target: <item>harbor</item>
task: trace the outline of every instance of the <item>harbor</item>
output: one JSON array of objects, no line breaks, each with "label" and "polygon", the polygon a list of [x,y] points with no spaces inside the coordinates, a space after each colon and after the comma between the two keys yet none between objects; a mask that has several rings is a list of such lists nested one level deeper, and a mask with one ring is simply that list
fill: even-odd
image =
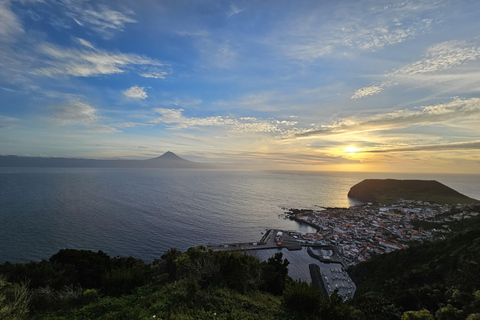
[{"label": "harbor", "polygon": [[345,301],[352,298],[355,294],[356,286],[346,270],[347,265],[343,262],[342,257],[341,247],[329,244],[320,244],[317,242],[310,241],[298,232],[274,229],[270,229],[265,231],[261,239],[257,242],[248,242],[217,244],[210,244],[196,247],[204,247],[208,250],[219,251],[235,251],[253,255],[261,260],[265,261],[278,252],[282,252],[284,258],[289,260],[289,274],[293,279],[310,283],[319,288],[323,294],[330,295],[335,291]]}]

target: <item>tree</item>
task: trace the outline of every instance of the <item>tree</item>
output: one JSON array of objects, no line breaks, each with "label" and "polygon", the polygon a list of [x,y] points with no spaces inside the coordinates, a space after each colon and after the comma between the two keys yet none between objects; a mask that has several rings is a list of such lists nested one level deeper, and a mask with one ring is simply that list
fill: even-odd
[{"label": "tree", "polygon": [[319,311],[321,300],[321,292],[316,288],[310,285],[305,282],[294,282],[287,285],[283,295],[284,301],[284,305],[287,309],[300,314],[313,314]]},{"label": "tree", "polygon": [[269,258],[267,262],[262,262],[262,270],[264,282],[263,285],[263,289],[276,295],[281,295],[284,290],[286,281],[288,274],[288,268],[289,262],[287,259],[283,259],[283,254],[280,252]]}]

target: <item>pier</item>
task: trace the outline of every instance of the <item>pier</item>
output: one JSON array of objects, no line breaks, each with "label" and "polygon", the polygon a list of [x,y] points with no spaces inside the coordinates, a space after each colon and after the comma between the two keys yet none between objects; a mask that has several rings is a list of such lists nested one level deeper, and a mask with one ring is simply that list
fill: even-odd
[{"label": "pier", "polygon": [[342,299],[345,301],[352,298],[357,288],[346,271],[346,265],[342,258],[342,249],[335,245],[328,245],[306,240],[296,231],[289,231],[274,229],[268,229],[259,242],[246,242],[203,245],[206,249],[216,251],[245,251],[268,249],[280,249],[285,248],[290,251],[295,250],[300,250],[304,247],[307,247],[307,253],[313,260],[305,264],[305,271],[309,274],[312,284],[321,290],[322,294],[330,295],[336,290]]},{"label": "pier", "polygon": [[329,261],[325,254],[318,256],[309,251],[312,257],[324,262],[335,262],[340,263],[341,260],[338,255],[334,246],[329,245],[325,246],[300,240],[296,235],[296,231],[287,231],[275,229],[268,229],[259,242],[254,242],[229,243],[221,244],[211,244],[203,245],[207,250],[220,251],[243,251],[267,249],[272,249],[285,248],[289,250],[301,250],[302,247],[324,248],[326,250],[330,250],[333,252],[332,256],[333,260]]},{"label": "pier", "polygon": [[283,246],[279,246],[275,240],[275,236],[279,230],[269,229],[265,233],[260,241],[256,242],[231,243],[221,244],[212,244],[204,245],[208,250],[219,251],[243,251],[254,250],[267,249],[280,248]]}]

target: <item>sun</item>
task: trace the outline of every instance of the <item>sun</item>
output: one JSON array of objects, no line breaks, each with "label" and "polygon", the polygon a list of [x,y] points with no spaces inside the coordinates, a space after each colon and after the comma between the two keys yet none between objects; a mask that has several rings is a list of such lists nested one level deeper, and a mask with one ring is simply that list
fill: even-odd
[{"label": "sun", "polygon": [[344,151],[350,155],[355,155],[360,149],[357,148],[352,146],[348,146],[350,147],[346,147]]}]

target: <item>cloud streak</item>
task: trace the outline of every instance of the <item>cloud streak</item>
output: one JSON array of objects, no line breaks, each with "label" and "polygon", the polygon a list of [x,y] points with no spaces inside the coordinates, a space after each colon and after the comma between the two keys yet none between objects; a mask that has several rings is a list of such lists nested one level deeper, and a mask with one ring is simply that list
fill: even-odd
[{"label": "cloud streak", "polygon": [[185,117],[183,114],[184,109],[177,109],[157,108],[154,110],[162,116],[151,121],[151,123],[163,123],[169,125],[169,129],[177,129],[175,130],[198,127],[220,127],[232,131],[246,133],[264,133],[283,132],[285,128],[296,124],[296,121],[289,121],[269,120],[259,119],[255,117],[244,117],[236,118],[228,116],[214,116],[201,118],[193,117]]},{"label": "cloud streak", "polygon": [[466,142],[452,143],[432,145],[428,145],[416,146],[400,148],[392,148],[372,150],[359,151],[358,153],[382,153],[403,152],[426,151],[457,151],[480,150],[480,141],[474,141],[472,142]]},{"label": "cloud streak", "polygon": [[[405,1],[388,4],[381,2],[372,1],[368,3],[361,1],[354,3],[349,3],[347,7],[339,8],[322,8],[312,12],[310,16],[298,18],[294,26],[289,26],[288,29],[293,31],[286,31],[292,38],[288,37],[290,42],[284,44],[280,37],[279,42],[288,56],[294,59],[306,61],[313,61],[319,58],[334,55],[350,55],[359,52],[372,52],[383,49],[385,47],[397,44],[413,38],[420,34],[428,33],[434,21],[431,17],[435,17],[434,12],[443,4],[435,1]],[[324,23],[331,22],[330,12],[326,16],[324,11],[338,10],[337,14],[344,18],[334,23]],[[416,17],[413,21],[411,17]]]},{"label": "cloud streak", "polygon": [[[465,41],[447,41],[430,46],[425,52],[422,59],[413,62],[392,71],[391,73],[385,74],[385,78],[390,79],[378,84],[374,84],[357,90],[350,98],[354,100],[374,95],[383,91],[383,89],[396,85],[412,82],[420,83],[424,75],[432,75],[461,65],[470,62],[480,59],[480,47],[472,43]],[[429,84],[433,81],[445,81],[444,75],[440,74],[438,79],[430,77]]]},{"label": "cloud streak", "polygon": [[12,117],[4,116],[0,115],[0,129],[9,128],[13,126],[18,120],[18,119]]},{"label": "cloud streak", "polygon": [[397,128],[403,128],[414,125],[427,125],[441,123],[445,123],[456,119],[469,118],[480,115],[480,98],[472,98],[464,100],[457,99],[449,103],[422,107],[417,110],[411,110],[407,109],[365,117],[352,117],[339,120],[332,124],[316,130],[310,130],[295,134],[295,138],[333,135],[357,132],[370,131],[389,130]]},{"label": "cloud streak", "polygon": [[69,29],[74,26],[78,26],[95,31],[97,34],[106,39],[111,38],[117,32],[122,32],[125,28],[126,24],[138,22],[132,17],[136,14],[130,10],[118,11],[105,4],[102,4],[98,1],[94,1],[56,0],[45,0],[41,1],[31,1],[31,5],[29,9],[30,16],[35,20],[47,20],[50,25],[58,29]]},{"label": "cloud streak", "polygon": [[24,32],[22,26],[15,15],[11,10],[10,5],[10,1],[6,0],[0,0],[0,39],[6,40],[10,40],[15,36]]},{"label": "cloud streak", "polygon": [[83,126],[90,131],[102,133],[110,133],[119,132],[118,130],[112,127],[99,123],[100,118],[97,114],[97,109],[86,103],[78,101],[69,101],[69,102],[52,107],[53,117],[52,117],[55,122],[63,126]]},{"label": "cloud streak", "polygon": [[43,61],[44,66],[36,68],[35,74],[51,77],[62,75],[81,77],[90,77],[104,75],[123,73],[129,70],[135,71],[138,73],[144,73],[143,69],[147,69],[152,67],[157,68],[164,66],[162,62],[147,57],[134,54],[113,53],[103,50],[97,49],[91,44],[83,40],[80,42],[84,45],[80,49],[74,48],[66,48],[46,43],[40,44],[37,49],[44,57]]}]

